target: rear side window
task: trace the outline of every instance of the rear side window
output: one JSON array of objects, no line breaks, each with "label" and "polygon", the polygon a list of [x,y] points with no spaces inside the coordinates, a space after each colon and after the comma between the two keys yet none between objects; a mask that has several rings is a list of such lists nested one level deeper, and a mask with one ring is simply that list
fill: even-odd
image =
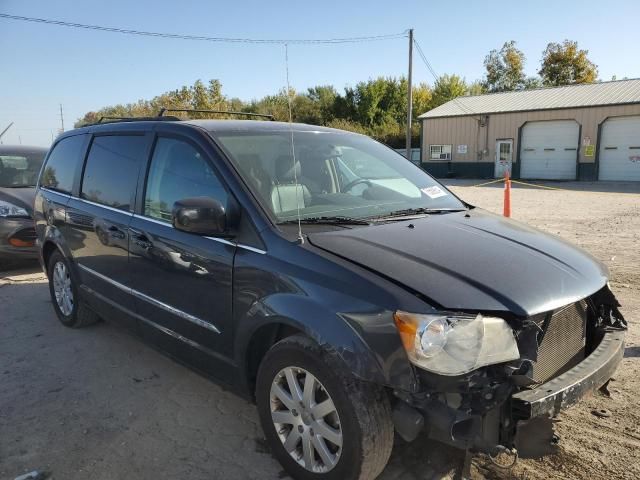
[{"label": "rear side window", "polygon": [[227,201],[227,194],[221,182],[201,153],[188,143],[180,140],[169,138],[159,138],[156,144],[149,171],[145,197],[145,215],[154,218],[170,222],[173,206],[176,201],[192,197],[207,196],[218,200],[225,206]]},{"label": "rear side window", "polygon": [[146,136],[119,135],[110,135],[108,136],[97,136],[93,139],[86,163],[82,185],[81,198],[108,206],[132,212],[139,170],[145,158],[147,141]]},{"label": "rear side window", "polygon": [[39,184],[43,187],[66,193],[71,193],[73,187],[73,183],[77,170],[81,164],[85,135],[78,135],[64,138],[55,145],[49,156],[45,167],[41,175]]}]

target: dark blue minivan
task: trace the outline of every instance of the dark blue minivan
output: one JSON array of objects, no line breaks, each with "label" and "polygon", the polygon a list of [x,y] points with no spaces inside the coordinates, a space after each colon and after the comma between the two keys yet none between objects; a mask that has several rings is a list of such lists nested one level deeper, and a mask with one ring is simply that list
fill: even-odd
[{"label": "dark blue minivan", "polygon": [[552,418],[608,381],[622,358],[626,323],[609,288],[606,267],[585,252],[552,235],[469,205],[401,155],[366,136],[323,127],[253,120],[187,120],[164,116],[96,124],[64,133],[52,146],[41,172],[34,207],[38,246],[57,316],[64,325],[77,328],[102,319],[120,323],[171,356],[255,401],[269,447],[291,476],[298,479],[374,479],[386,466],[396,433],[409,442],[422,434],[472,452],[528,451],[532,443],[553,442]]}]

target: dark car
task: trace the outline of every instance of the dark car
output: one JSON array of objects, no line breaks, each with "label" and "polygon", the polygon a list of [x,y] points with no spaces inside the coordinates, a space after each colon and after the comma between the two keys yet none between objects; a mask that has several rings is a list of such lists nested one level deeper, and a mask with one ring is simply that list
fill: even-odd
[{"label": "dark car", "polygon": [[38,250],[35,245],[35,232],[33,223],[32,210],[35,194],[35,188],[39,174],[47,149],[42,147],[0,145],[0,261],[5,260],[23,258],[38,258]]},{"label": "dark car", "polygon": [[551,418],[607,382],[622,358],[626,325],[607,283],[607,268],[585,252],[559,238],[467,204],[399,154],[365,136],[323,127],[263,121],[209,120],[189,121],[160,117],[156,120],[130,121],[89,126],[65,133],[54,143],[43,169],[35,202],[36,224],[42,264],[48,276],[54,309],[63,325],[80,328],[101,318],[120,322],[160,349],[256,402],[264,433],[274,455],[293,478],[372,479],[382,471],[390,455],[395,432],[410,442],[421,433],[461,448],[490,453],[552,441]]}]

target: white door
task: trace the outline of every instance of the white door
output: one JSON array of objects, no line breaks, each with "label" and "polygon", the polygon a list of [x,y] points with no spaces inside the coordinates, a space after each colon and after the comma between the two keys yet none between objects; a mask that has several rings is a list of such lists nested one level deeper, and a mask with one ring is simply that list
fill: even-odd
[{"label": "white door", "polygon": [[513,140],[498,140],[496,143],[495,173],[495,178],[499,178],[504,177],[506,171],[511,174],[513,155]]},{"label": "white door", "polygon": [[599,180],[617,180],[640,181],[640,115],[632,117],[621,117],[611,118],[605,121],[602,127],[599,150]]},{"label": "white door", "polygon": [[519,176],[524,179],[543,179],[576,180],[576,166],[579,141],[579,126],[577,122],[570,120],[561,120],[559,121],[543,121],[527,123],[523,128],[520,150],[521,167]]}]

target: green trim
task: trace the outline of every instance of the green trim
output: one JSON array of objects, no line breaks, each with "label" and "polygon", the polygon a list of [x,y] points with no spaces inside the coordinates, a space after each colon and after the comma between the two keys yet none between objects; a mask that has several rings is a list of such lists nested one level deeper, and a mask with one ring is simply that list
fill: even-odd
[{"label": "green trim", "polygon": [[494,172],[494,162],[453,162],[432,161],[421,163],[421,167],[428,173],[437,178],[493,178]]},{"label": "green trim", "polygon": [[578,163],[578,180],[583,181],[597,181],[597,172],[596,163]]}]

